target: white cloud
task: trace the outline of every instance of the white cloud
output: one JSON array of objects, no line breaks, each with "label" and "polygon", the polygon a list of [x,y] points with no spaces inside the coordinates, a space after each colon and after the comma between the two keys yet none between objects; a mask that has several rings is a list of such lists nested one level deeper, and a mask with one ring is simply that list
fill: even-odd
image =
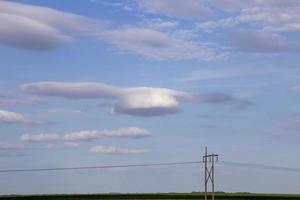
[{"label": "white cloud", "polygon": [[137,0],[137,2],[140,6],[142,8],[147,12],[158,14],[160,14],[171,17],[189,20],[198,20],[205,19],[209,17],[211,17],[212,13],[211,9],[204,4],[204,1],[194,0],[183,0],[185,1],[179,0]]},{"label": "white cloud", "polygon": [[5,110],[1,110],[0,108],[0,122],[5,123],[30,123],[34,122],[24,116],[22,114],[10,111]]},{"label": "white cloud", "polygon": [[129,127],[125,128],[122,128],[114,130],[110,130],[96,131],[98,130],[90,131],[83,131],[75,132],[68,134],[65,135],[64,138],[65,141],[89,141],[94,140],[99,138],[108,137],[130,138],[140,138],[144,137],[149,136],[152,134],[148,130],[136,127]]},{"label": "white cloud", "polygon": [[99,83],[76,83],[54,82],[41,82],[37,83],[33,83],[19,86],[22,92],[44,96],[53,96],[69,98],[103,98],[110,99],[116,103],[111,110],[112,114],[126,114],[136,116],[155,116],[160,115],[173,114],[180,111],[179,104],[183,101],[190,101],[194,99],[194,96],[188,93],[164,88],[136,87],[138,88],[119,88]]},{"label": "white cloud", "polygon": [[94,153],[111,154],[139,154],[147,152],[147,150],[145,149],[131,149],[119,147],[109,146],[94,146],[90,148],[90,152]]},{"label": "white cloud", "polygon": [[25,142],[49,142],[58,141],[60,138],[61,137],[57,134],[24,134],[21,136],[21,140]]},{"label": "white cloud", "polygon": [[85,17],[78,15],[60,11],[54,9],[38,6],[29,5],[5,1],[0,1],[0,43],[12,46],[34,50],[50,50],[64,43],[71,41],[72,39],[70,32],[80,34],[90,34],[93,28],[94,21]]},{"label": "white cloud", "polygon": [[119,101],[115,105],[112,110],[112,114],[126,114],[136,116],[152,116],[170,114],[176,113],[180,111],[179,104],[180,99],[188,99],[193,97],[187,93],[172,90],[163,88],[153,88],[141,87],[139,88],[133,88],[125,89],[125,94],[121,96]]}]

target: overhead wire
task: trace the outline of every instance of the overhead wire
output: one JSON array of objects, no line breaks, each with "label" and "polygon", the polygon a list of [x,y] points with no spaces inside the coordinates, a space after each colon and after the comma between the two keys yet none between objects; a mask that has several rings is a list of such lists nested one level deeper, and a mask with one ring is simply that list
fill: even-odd
[{"label": "overhead wire", "polygon": [[300,172],[300,168],[295,168],[280,166],[266,165],[260,164],[246,163],[240,162],[224,161],[220,161],[219,164],[222,165],[232,166],[241,167],[254,168],[258,169],[273,170],[285,171],[296,172]]},{"label": "overhead wire", "polygon": [[23,172],[29,172],[48,171],[55,171],[74,170],[82,170],[97,169],[101,169],[120,168],[141,167],[145,167],[162,166],[167,166],[184,165],[199,164],[203,162],[201,161],[188,161],[186,162],[162,162],[158,163],[138,164],[134,164],[114,165],[108,165],[92,166],[88,166],[68,167],[64,167],[44,168],[39,168],[19,169],[6,169],[0,170],[0,173],[4,173]]},{"label": "overhead wire", "polygon": [[[5,173],[26,172],[33,172],[52,171],[56,171],[77,170],[82,170],[103,169],[122,168],[143,167],[168,166],[185,165],[201,164],[204,162],[202,161],[187,161],[183,162],[164,162],[152,163],[136,164],[132,164],[110,165],[106,165],[90,166],[86,166],[64,167],[42,168],[38,168],[16,169],[0,169],[0,173]],[[296,172],[300,172],[300,168],[295,168],[280,166],[267,165],[248,163],[239,162],[225,161],[219,161],[217,165],[218,166],[225,166],[242,167],[259,169],[270,170],[276,170],[285,171]]]}]

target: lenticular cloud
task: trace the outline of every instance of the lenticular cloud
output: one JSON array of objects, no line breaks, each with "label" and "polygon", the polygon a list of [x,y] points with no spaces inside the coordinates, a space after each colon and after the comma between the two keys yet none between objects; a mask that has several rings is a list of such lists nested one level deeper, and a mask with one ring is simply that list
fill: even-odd
[{"label": "lenticular cloud", "polygon": [[61,97],[73,99],[98,98],[108,99],[114,102],[114,105],[111,109],[111,114],[125,114],[135,116],[156,116],[176,113],[180,111],[179,105],[181,101],[185,101],[193,99],[193,96],[185,92],[163,88],[140,87],[134,88],[120,88],[100,83],[76,83],[54,82],[41,82],[37,83],[25,84],[20,86],[21,91],[26,93],[44,96]]},{"label": "lenticular cloud", "polygon": [[69,33],[71,32],[79,34],[88,32],[93,24],[92,20],[82,16],[70,13],[64,12],[49,8],[38,6],[29,5],[4,1],[0,1],[0,43],[15,47],[38,51],[45,51],[50,50],[64,43],[71,41],[72,37]]}]

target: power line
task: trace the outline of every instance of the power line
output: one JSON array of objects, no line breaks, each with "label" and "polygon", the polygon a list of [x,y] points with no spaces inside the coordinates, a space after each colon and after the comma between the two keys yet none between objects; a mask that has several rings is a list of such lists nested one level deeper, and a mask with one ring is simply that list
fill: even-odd
[{"label": "power line", "polygon": [[118,165],[112,165],[92,166],[88,166],[70,167],[66,167],[46,168],[41,168],[21,169],[10,169],[0,170],[0,173],[5,173],[24,172],[29,172],[48,171],[55,171],[74,170],[79,170],[98,169],[102,169],[117,168],[121,168],[140,167],[144,167],[161,166],[165,166],[184,165],[199,164],[203,162],[201,161],[190,161],[188,162],[171,162],[159,163],[139,164]]},{"label": "power line", "polygon": [[[203,164],[203,161],[188,161],[184,162],[161,162],[157,163],[139,164],[133,164],[115,165],[111,165],[89,166],[67,167],[42,168],[38,168],[18,169],[6,169],[0,170],[0,173],[6,173],[25,172],[29,172],[50,171],[55,171],[76,170],[83,170],[100,169],[121,168],[142,167],[166,166],[186,165],[199,164]],[[272,170],[288,171],[293,172],[300,172],[300,168],[294,168],[279,166],[268,165],[264,165],[248,163],[239,162],[225,161],[219,161],[218,164],[219,165],[238,167],[255,168],[257,169]]]},{"label": "power line", "polygon": [[279,166],[268,165],[264,165],[248,163],[236,162],[227,161],[223,161],[218,163],[222,165],[234,166],[241,167],[254,168],[258,169],[273,170],[287,171],[294,172],[300,172],[300,168],[294,168]]}]

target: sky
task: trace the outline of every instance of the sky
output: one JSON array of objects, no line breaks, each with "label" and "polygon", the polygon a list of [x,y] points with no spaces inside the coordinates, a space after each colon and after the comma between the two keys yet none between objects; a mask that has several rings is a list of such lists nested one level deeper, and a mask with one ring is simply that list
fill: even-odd
[{"label": "sky", "polygon": [[[299,66],[300,58],[300,1],[296,0],[140,0],[78,0],[74,1],[60,0],[18,0],[12,1],[0,0],[0,169],[17,169],[132,164],[196,161],[202,160],[205,145],[210,152],[219,154],[220,161],[228,161],[291,167],[299,166],[300,142],[300,70]],[[203,165],[184,166],[49,172],[0,173],[0,194],[143,192],[182,192],[203,191]],[[218,164],[216,168],[216,190],[229,192],[300,193],[299,173],[240,168]]]}]

